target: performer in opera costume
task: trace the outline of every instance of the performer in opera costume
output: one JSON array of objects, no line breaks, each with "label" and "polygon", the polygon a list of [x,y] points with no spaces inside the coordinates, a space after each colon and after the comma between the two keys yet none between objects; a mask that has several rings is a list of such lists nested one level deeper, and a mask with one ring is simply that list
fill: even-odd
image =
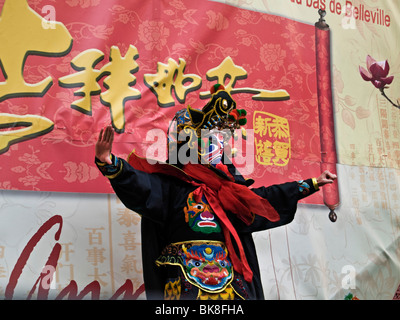
[{"label": "performer in opera costume", "polygon": [[[184,141],[169,139],[169,147],[176,152],[178,161],[172,161],[170,156],[168,162],[153,164],[132,152],[127,161],[111,153],[114,134],[111,125],[101,130],[96,146],[95,162],[103,175],[108,178],[116,194],[126,207],[141,215],[142,252],[143,274],[147,299],[221,299],[225,300],[242,299],[264,299],[259,267],[252,233],[288,224],[293,220],[299,200],[316,192],[324,185],[333,182],[337,176],[327,171],[316,178],[257,188],[249,188],[254,181],[243,177],[224,153],[228,138],[245,124],[246,111],[236,109],[236,103],[222,85],[216,85],[211,88],[212,97],[202,110],[193,109],[189,106],[176,114],[174,134],[187,133],[188,138]],[[196,157],[188,161],[180,161],[185,150],[189,152],[196,148]]]}]

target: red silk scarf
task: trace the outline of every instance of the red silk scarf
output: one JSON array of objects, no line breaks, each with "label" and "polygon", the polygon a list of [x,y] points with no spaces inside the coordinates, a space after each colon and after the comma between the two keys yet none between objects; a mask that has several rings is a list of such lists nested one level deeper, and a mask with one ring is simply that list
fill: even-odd
[{"label": "red silk scarf", "polygon": [[[247,282],[252,282],[253,273],[249,265],[239,236],[236,230],[227,216],[226,212],[230,212],[234,214],[248,226],[252,223],[256,214],[266,218],[271,221],[277,221],[280,219],[279,215],[267,200],[259,196],[253,192],[246,186],[238,184],[233,181],[222,177],[205,166],[200,164],[186,164],[182,170],[168,164],[158,163],[154,165],[132,153],[127,161],[136,169],[150,173],[162,173],[176,177],[198,187],[194,192],[195,197],[200,200],[203,194],[214,212],[221,222],[223,232],[227,248],[232,260],[234,270],[242,274]],[[239,252],[239,256],[235,251],[233,243],[234,240]]]}]

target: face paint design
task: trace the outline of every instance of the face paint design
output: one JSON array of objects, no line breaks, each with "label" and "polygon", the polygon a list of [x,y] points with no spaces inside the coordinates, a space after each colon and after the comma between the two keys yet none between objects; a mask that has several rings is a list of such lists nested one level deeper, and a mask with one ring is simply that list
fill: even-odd
[{"label": "face paint design", "polygon": [[227,252],[222,247],[210,244],[194,245],[189,249],[183,248],[183,265],[185,268],[187,277],[194,282],[200,287],[207,290],[212,291],[220,290],[226,286],[232,278],[232,265],[227,256]]},{"label": "face paint design", "polygon": [[187,205],[184,209],[185,216],[185,220],[193,231],[205,233],[221,232],[221,228],[215,216],[204,195],[202,197],[201,201],[197,203],[193,194],[194,193],[190,193],[187,200]]},{"label": "face paint design", "polygon": [[225,135],[224,132],[217,131],[211,132],[203,137],[201,139],[200,148],[201,146],[200,154],[202,163],[209,163],[213,165],[220,163],[223,155]]}]

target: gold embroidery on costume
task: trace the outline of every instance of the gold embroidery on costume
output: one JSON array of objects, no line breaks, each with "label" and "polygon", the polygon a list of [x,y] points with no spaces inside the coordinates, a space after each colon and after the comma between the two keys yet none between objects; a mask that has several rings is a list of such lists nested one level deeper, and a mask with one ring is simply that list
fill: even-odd
[{"label": "gold embroidery on costume", "polygon": [[167,300],[179,300],[181,295],[181,282],[180,278],[179,278],[174,281],[173,280],[175,279],[170,280],[165,286],[164,293],[164,299]]},{"label": "gold embroidery on costume", "polygon": [[225,290],[219,293],[211,293],[200,290],[199,291],[198,300],[234,300],[235,298],[235,293],[232,287],[227,287]]}]

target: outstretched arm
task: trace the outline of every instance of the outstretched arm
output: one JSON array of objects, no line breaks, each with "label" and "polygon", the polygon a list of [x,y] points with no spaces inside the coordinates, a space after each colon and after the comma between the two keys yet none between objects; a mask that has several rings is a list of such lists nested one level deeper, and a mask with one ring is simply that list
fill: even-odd
[{"label": "outstretched arm", "polygon": [[264,230],[284,225],[290,223],[294,218],[297,208],[298,201],[318,191],[322,187],[333,182],[337,179],[336,175],[328,171],[324,171],[319,177],[305,180],[289,182],[281,184],[274,185],[267,187],[261,187],[252,189],[255,193],[262,197],[267,199],[280,215],[280,220],[276,222],[272,222],[262,217],[256,216],[252,225],[248,228],[251,232]]}]

